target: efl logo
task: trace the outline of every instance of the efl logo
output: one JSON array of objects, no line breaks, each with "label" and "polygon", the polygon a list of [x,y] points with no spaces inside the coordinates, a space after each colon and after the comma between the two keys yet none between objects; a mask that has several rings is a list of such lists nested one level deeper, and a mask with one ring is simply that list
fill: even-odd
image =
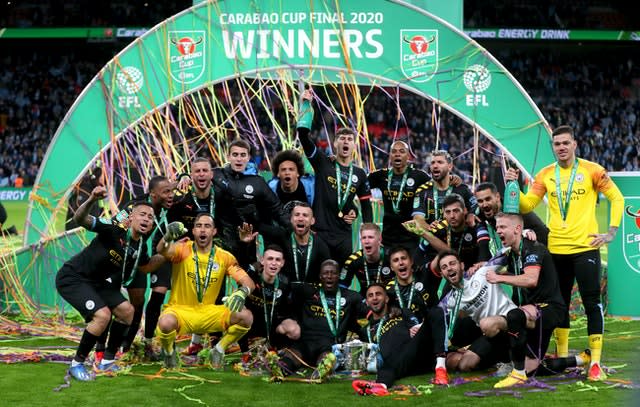
[{"label": "efl logo", "polygon": [[118,106],[123,109],[133,107],[137,108],[141,107],[137,94],[142,88],[144,84],[144,77],[141,71],[137,68],[133,66],[126,66],[121,71],[116,74],[116,83],[119,90],[128,96],[118,96]]},{"label": "efl logo", "polygon": [[490,87],[492,79],[490,72],[484,65],[475,64],[466,69],[463,75],[463,83],[467,90],[473,94],[466,94],[466,106],[482,106],[486,107],[490,106],[484,93]]},{"label": "efl logo", "polygon": [[168,36],[169,62],[169,72],[171,77],[176,81],[185,84],[193,83],[202,77],[204,72],[206,43],[205,38],[205,31],[169,31]]},{"label": "efl logo", "polygon": [[438,66],[438,30],[401,30],[400,35],[401,65],[401,69],[404,75],[409,79],[415,82],[427,82],[433,77],[437,70]]}]

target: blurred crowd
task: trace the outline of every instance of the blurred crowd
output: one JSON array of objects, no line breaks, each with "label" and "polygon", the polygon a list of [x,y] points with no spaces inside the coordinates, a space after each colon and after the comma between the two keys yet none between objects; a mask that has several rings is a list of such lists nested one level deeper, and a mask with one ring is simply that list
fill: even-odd
[{"label": "blurred crowd", "polygon": [[622,0],[578,0],[570,1],[558,0],[496,0],[489,2],[481,0],[464,0],[464,28],[511,27],[526,27],[567,29],[612,29],[639,30],[635,16],[634,2]]},{"label": "blurred crowd", "polygon": [[[639,86],[632,78],[640,78],[637,66],[630,60],[606,60],[590,63],[555,64],[552,57],[532,56],[536,53],[521,54],[508,53],[497,56],[530,93],[551,125],[569,124],[575,128],[579,144],[579,156],[600,163],[610,170],[640,170],[638,147],[640,143],[640,99],[637,94]],[[27,58],[8,55],[1,57],[0,74],[0,186],[32,185],[49,143],[69,107],[103,64],[83,61],[71,55],[45,55],[37,53]],[[401,137],[408,140],[415,156],[415,163],[421,167],[426,164],[429,152],[437,148],[448,150],[455,158],[456,170],[467,179],[473,173],[473,128],[443,109],[436,117],[439,126],[435,127],[432,115],[433,107],[430,101],[407,92],[401,92],[400,99],[402,118],[399,122],[395,102],[381,92],[368,98],[365,111],[370,137],[375,138],[373,154],[376,168],[387,166],[387,152],[397,128]],[[480,179],[486,179],[491,171],[500,167],[499,151],[484,137],[480,137],[479,149]],[[259,152],[259,158],[266,152]]]},{"label": "blurred crowd", "polygon": [[[586,29],[619,29],[636,30],[640,28],[636,25],[634,2],[622,0],[576,0],[571,2],[560,0],[496,0],[489,2],[481,0],[464,0],[464,28],[509,27],[561,28]],[[76,0],[72,2],[60,0],[30,0],[28,1],[7,1],[0,3],[0,27],[120,26],[127,25],[149,27],[178,12],[192,5],[192,0],[155,1],[143,0],[124,0],[104,1]],[[417,1],[419,7],[426,2]]]},{"label": "blurred crowd", "polygon": [[[552,127],[567,123],[574,127],[579,141],[579,156],[600,163],[610,170],[640,170],[639,159],[640,131],[638,117],[640,113],[640,69],[638,51],[625,43],[589,44],[572,43],[554,44],[552,50],[543,43],[498,43],[490,50],[526,89]],[[0,186],[32,185],[49,144],[65,114],[82,90],[106,62],[125,45],[74,43],[50,47],[48,42],[33,40],[33,43],[15,42],[0,55]],[[402,90],[400,97],[400,116],[395,101],[381,92],[368,96],[365,112],[370,137],[375,139],[372,149],[375,168],[387,166],[387,153],[394,134],[409,141],[418,167],[425,166],[430,152],[436,148],[449,150],[454,158],[457,172],[468,179],[473,173],[473,128],[444,109],[432,118],[432,102]],[[51,1],[9,2],[0,4],[0,26],[70,26],[119,24],[150,25],[190,5],[192,1],[154,2],[135,1],[91,2],[83,0],[70,3],[55,0]],[[514,26],[521,25],[550,27],[553,21],[579,28],[595,10],[611,10],[625,16],[626,2],[613,1],[605,5],[589,0],[573,2],[520,0],[514,1],[497,0],[489,5],[476,0],[466,0],[465,5],[465,26]],[[480,135],[478,153],[480,179],[486,179],[491,171],[500,171],[501,152],[485,138]],[[266,120],[259,120],[267,141],[268,151],[257,151],[257,167],[268,170],[265,157],[281,147],[268,139],[273,135]],[[327,140],[320,131],[318,141]],[[536,12],[523,12],[534,7]]]}]

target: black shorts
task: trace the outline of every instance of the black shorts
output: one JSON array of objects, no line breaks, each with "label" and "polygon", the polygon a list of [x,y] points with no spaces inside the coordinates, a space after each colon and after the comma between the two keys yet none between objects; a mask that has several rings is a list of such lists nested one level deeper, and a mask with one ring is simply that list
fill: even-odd
[{"label": "black shorts", "polygon": [[302,338],[294,343],[291,348],[299,353],[304,362],[312,366],[316,366],[318,359],[323,353],[332,351],[332,347],[335,343],[334,341],[328,338],[320,338],[318,337],[313,340]]},{"label": "black shorts", "polygon": [[317,233],[320,238],[327,244],[332,259],[336,261],[342,266],[349,256],[353,253],[352,248],[352,237],[351,233],[345,233],[342,231],[332,231],[318,230]]},{"label": "black shorts", "polygon": [[499,362],[508,362],[510,359],[509,352],[510,346],[508,333],[504,332],[500,332],[494,337],[481,336],[471,343],[468,350],[473,352],[480,357],[480,363],[478,367],[484,369],[494,365]]},{"label": "black shorts", "polygon": [[547,350],[554,329],[558,327],[564,316],[566,310],[563,305],[553,304],[536,304],[539,311],[539,317],[536,321],[535,328],[527,331],[527,356],[534,358],[543,358]]},{"label": "black shorts", "polygon": [[456,347],[459,348],[466,346],[474,342],[478,338],[483,336],[482,330],[478,327],[473,319],[469,317],[465,317],[456,319],[453,334],[451,338],[451,344]]},{"label": "black shorts", "polygon": [[61,297],[82,315],[86,322],[90,321],[96,311],[104,307],[112,309],[127,301],[120,291],[120,287],[111,284],[106,281],[99,281],[88,279],[80,275],[70,267],[65,265],[60,270],[56,276],[56,288]]},{"label": "black shorts", "polygon": [[154,272],[149,274],[149,277],[144,273],[138,271],[134,279],[126,288],[134,288],[145,289],[149,286],[148,284],[149,280],[151,288],[160,287],[166,287],[170,289],[171,283],[171,270],[172,266],[170,262],[165,262]]}]

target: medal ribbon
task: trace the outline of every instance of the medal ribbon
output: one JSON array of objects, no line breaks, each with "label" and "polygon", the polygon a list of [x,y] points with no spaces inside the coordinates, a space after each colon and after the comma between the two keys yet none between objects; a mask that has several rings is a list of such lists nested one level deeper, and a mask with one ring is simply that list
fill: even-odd
[{"label": "medal ribbon", "polygon": [[[448,224],[447,229],[447,234],[446,236],[447,240],[447,244],[453,251],[452,242],[452,228]],[[463,230],[462,234],[459,239],[459,246],[458,244],[457,254],[460,255],[461,248],[463,240],[464,231]]]},{"label": "medal ribbon", "polygon": [[[403,298],[400,291],[399,287],[399,283],[396,277],[394,287],[397,298],[401,309],[405,309]],[[407,306],[406,308],[410,310],[413,298],[415,282],[415,279],[411,284],[410,289],[410,293],[408,301]]]},{"label": "medal ribbon", "polygon": [[304,281],[308,273],[310,262],[310,258],[312,253],[313,239],[313,234],[310,234],[307,246],[304,275],[301,280],[299,274],[297,246],[297,242],[292,232],[291,237],[292,252],[294,261],[294,269],[296,276],[296,281]]},{"label": "medal ribbon", "polygon": [[338,334],[341,305],[341,293],[340,288],[338,288],[335,299],[336,319],[335,326],[332,317],[331,319],[330,309],[328,305],[324,291],[324,289],[320,288],[320,297],[321,301],[330,330],[333,335],[337,340]]},{"label": "medal ribbon", "polygon": [[[377,272],[375,282],[378,283],[380,282],[382,267],[383,269],[384,259],[384,248],[381,247],[380,250],[380,259],[379,257]],[[371,284],[370,282],[369,275],[368,264],[365,256],[364,260],[365,264],[365,275],[367,286],[367,287]]]},{"label": "medal ribbon", "polygon": [[[521,274],[522,264],[521,258],[522,254],[523,246],[523,241],[521,240],[519,248],[519,254],[515,255],[515,253],[512,258],[514,270],[514,273],[516,276]],[[518,300],[518,305],[522,305],[522,300],[521,287],[515,287],[516,289]]]},{"label": "medal ribbon", "polygon": [[577,170],[579,165],[577,157],[576,158],[569,177],[567,193],[566,200],[563,202],[561,186],[560,177],[560,167],[556,162],[555,169],[555,180],[557,199],[558,206],[560,211],[563,222],[567,220],[566,219],[570,205],[572,188],[576,175]]},{"label": "medal ribbon", "polygon": [[353,163],[350,163],[349,167],[349,171],[347,184],[346,189],[343,194],[342,189],[341,174],[342,176],[340,165],[336,160],[335,165],[336,174],[337,194],[337,198],[338,208],[341,213],[347,201],[347,197],[349,196],[350,190],[352,183],[353,167]]},{"label": "medal ribbon", "polygon": [[212,246],[207,263],[206,273],[205,277],[204,286],[203,288],[200,281],[200,275],[199,268],[197,251],[195,243],[193,243],[192,248],[194,257],[195,269],[195,280],[196,290],[198,302],[202,303],[203,298],[205,293],[208,288],[211,274],[213,268],[215,253],[215,245],[212,244]]},{"label": "medal ribbon", "polygon": [[450,324],[448,334],[449,340],[453,336],[455,325],[457,321],[461,300],[463,296],[464,285],[464,281],[462,281],[462,288],[453,290],[452,293],[456,293],[458,295],[454,306],[452,315],[450,318]]},{"label": "medal ribbon", "polygon": [[264,313],[265,323],[267,335],[267,341],[271,340],[270,339],[270,334],[271,326],[273,319],[274,311],[276,303],[277,293],[279,286],[279,279],[277,275],[273,285],[272,304],[271,309],[269,315],[267,312],[267,299],[265,293],[265,282],[261,273],[261,280],[263,284],[262,290],[262,294],[264,305],[263,310],[264,308]]},{"label": "medal ribbon", "polygon": [[367,334],[369,342],[370,343],[379,343],[381,331],[383,326],[386,322],[387,318],[387,314],[379,320],[375,335],[372,339],[371,334],[371,330],[367,328]]},{"label": "medal ribbon", "polygon": [[490,236],[490,251],[492,256],[496,254],[502,247],[502,243],[500,239],[492,225],[487,221],[486,223],[488,232]]},{"label": "medal ribbon", "polygon": [[140,236],[138,245],[137,254],[133,266],[130,273],[129,279],[125,280],[126,265],[130,247],[131,239],[131,232],[127,230],[126,240],[126,244],[124,250],[124,257],[122,265],[122,283],[125,288],[134,280],[137,270],[139,259],[141,254],[142,244],[144,239]]},{"label": "medal ribbon", "polygon": [[166,232],[168,224],[167,218],[166,217],[167,213],[167,209],[161,208],[160,216],[156,217],[154,215],[154,222],[156,226],[150,236],[147,240],[147,251],[149,256],[151,257],[153,250],[153,240],[155,235],[159,230],[164,236],[164,232],[161,230],[161,226],[164,224]]},{"label": "medal ribbon", "polygon": [[[439,210],[439,191],[435,183],[433,183],[434,214],[435,220],[441,220],[441,216]],[[453,187],[449,186],[447,190],[445,192],[443,196],[444,197],[445,197],[451,194]],[[428,210],[427,212],[427,218],[428,216]]]},{"label": "medal ribbon", "polygon": [[389,169],[388,173],[387,182],[387,188],[389,195],[389,199],[392,205],[392,209],[395,214],[398,214],[400,210],[399,209],[400,203],[402,199],[404,189],[407,179],[409,171],[408,166],[404,171],[399,189],[397,198],[394,200],[391,189],[391,185],[393,176],[393,170]]},{"label": "medal ribbon", "polygon": [[[213,186],[210,187],[209,206],[209,212],[212,217],[215,217],[215,194]],[[195,189],[195,185],[192,189],[191,193],[193,200],[195,204],[198,208],[198,210],[201,210],[202,208],[199,203],[194,191]]]}]

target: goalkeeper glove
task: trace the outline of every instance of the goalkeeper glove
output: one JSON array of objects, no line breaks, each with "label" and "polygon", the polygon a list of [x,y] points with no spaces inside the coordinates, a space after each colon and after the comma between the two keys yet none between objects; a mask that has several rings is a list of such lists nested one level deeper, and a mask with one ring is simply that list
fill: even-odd
[{"label": "goalkeeper glove", "polygon": [[225,305],[231,312],[240,312],[244,305],[246,298],[249,294],[249,288],[242,286],[233,292],[226,300]]},{"label": "goalkeeper glove", "polygon": [[169,243],[176,240],[181,236],[185,234],[187,231],[182,222],[175,221],[170,223],[167,227],[167,231],[164,237],[165,242]]},{"label": "goalkeeper glove", "polygon": [[298,117],[297,128],[301,128],[310,129],[311,127],[314,115],[314,111],[310,101],[305,99],[300,105],[300,111]]}]

